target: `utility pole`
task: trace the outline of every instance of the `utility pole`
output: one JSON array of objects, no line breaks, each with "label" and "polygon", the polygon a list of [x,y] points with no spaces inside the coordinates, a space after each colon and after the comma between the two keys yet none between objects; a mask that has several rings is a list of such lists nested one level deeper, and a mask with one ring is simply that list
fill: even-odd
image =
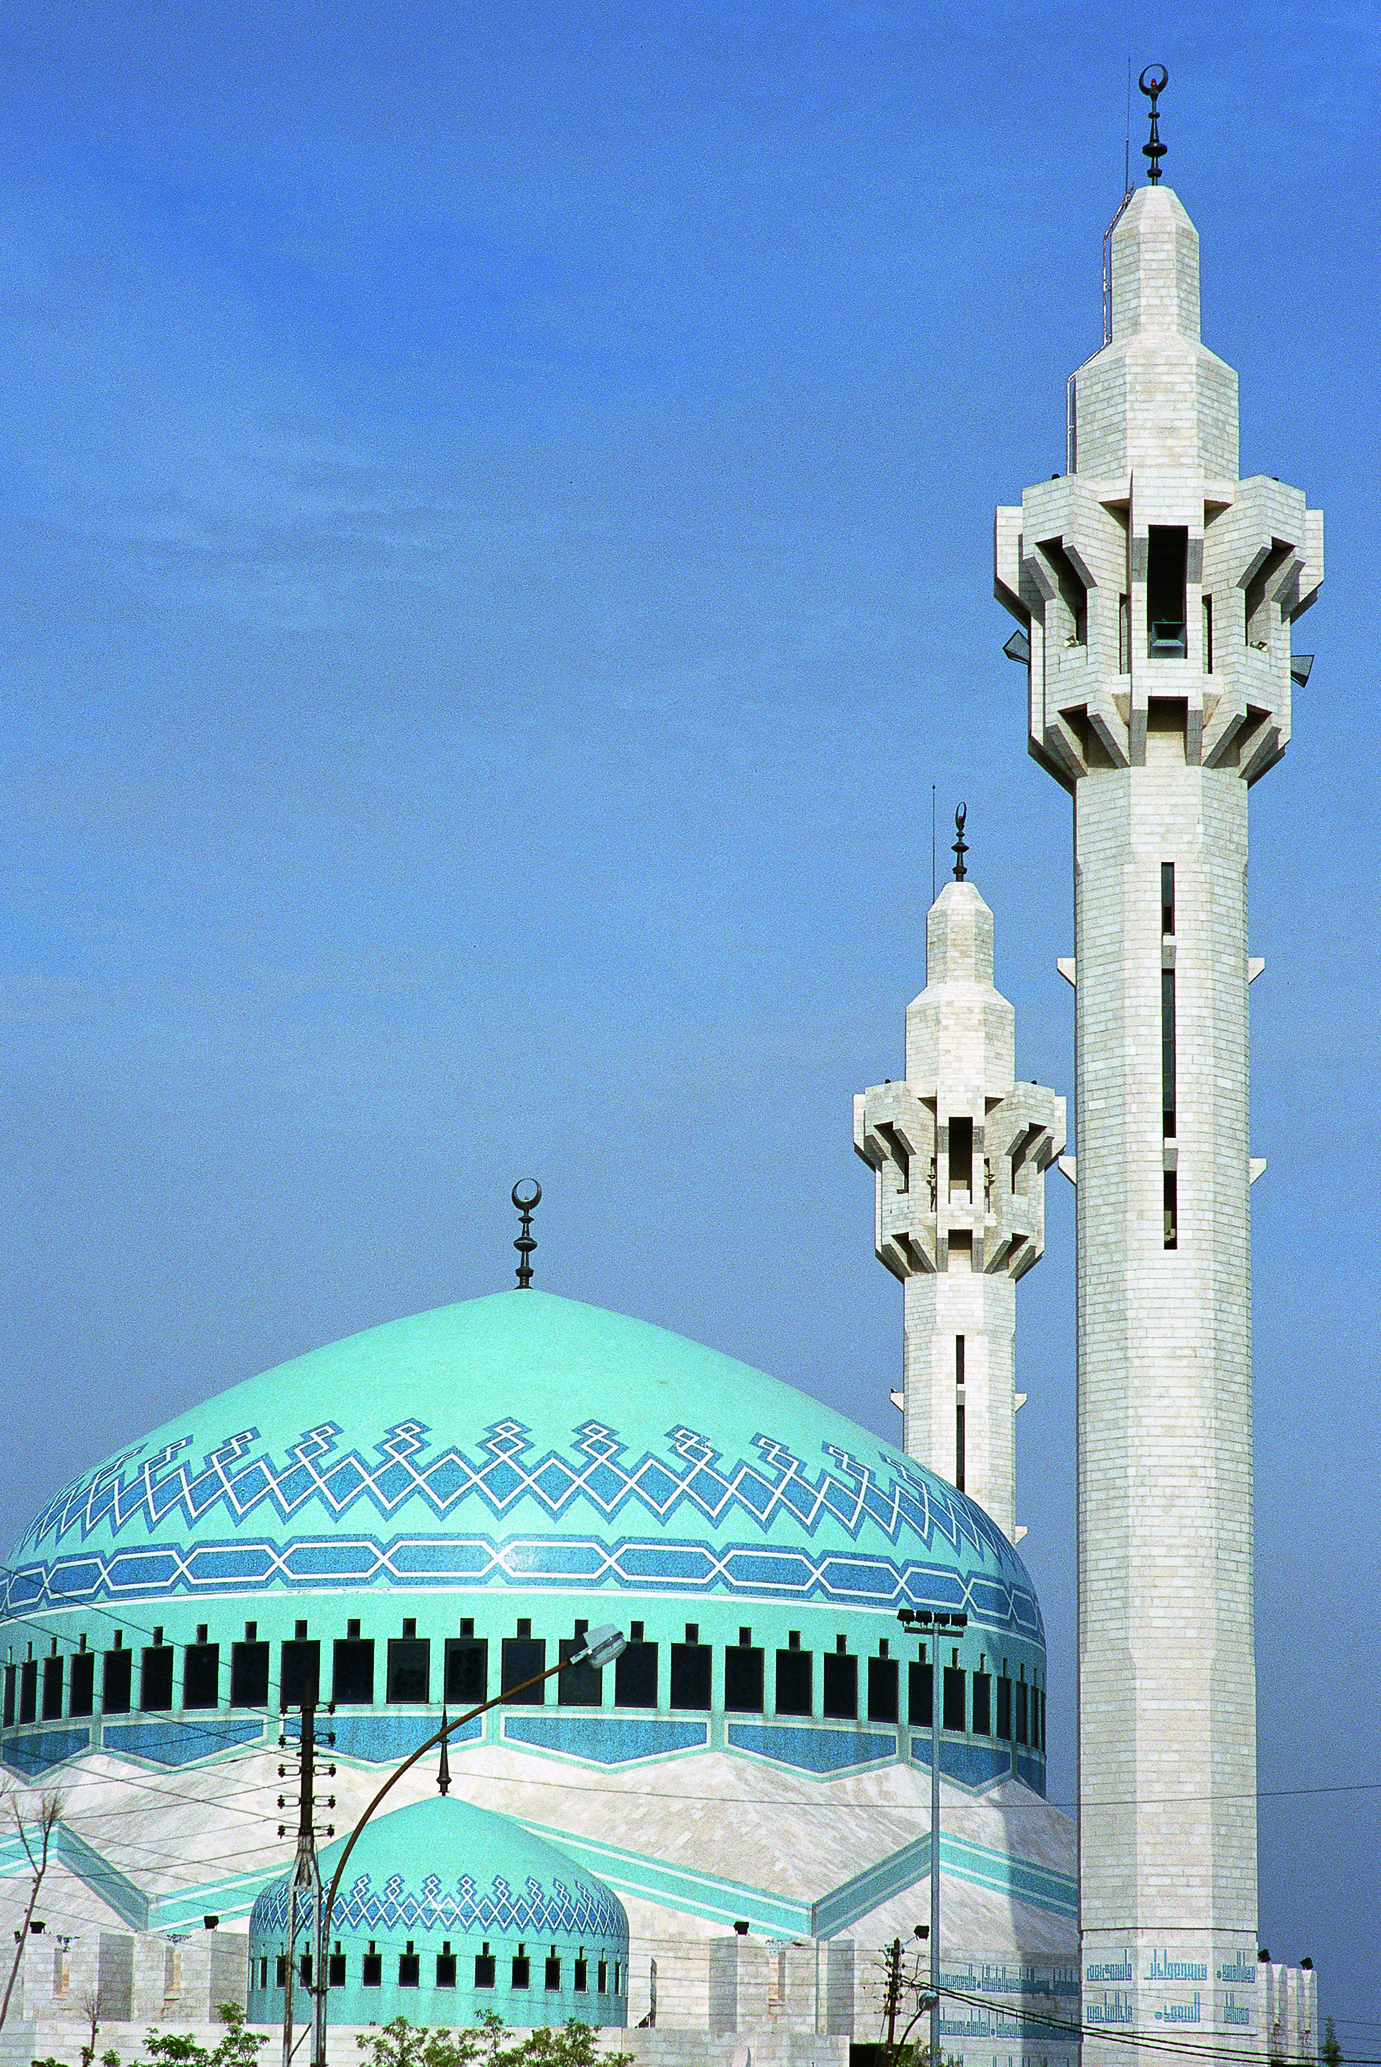
[{"label": "utility pole", "polygon": [[896,1937],[886,1951],[886,1966],[887,1978],[885,2002],[887,2036],[886,2041],[886,2052],[888,2067],[895,2067],[895,2028],[899,2005],[901,1978],[901,1939]]},{"label": "utility pole", "polygon": [[[295,1858],[288,1896],[288,1913],[284,1949],[284,1991],[282,2067],[290,2067],[293,2048],[295,1983],[296,1979],[299,1900],[304,1897],[311,1905],[311,1938],[309,1996],[325,1986],[322,1892],[317,1855],[314,1817],[316,1768],[315,1698],[303,1700],[300,1710],[298,1822]],[[279,1808],[286,1806],[286,1797],[279,1796]],[[279,1825],[279,1836],[286,1835],[286,1825]],[[334,1826],[327,1825],[327,1836],[334,1836]],[[334,1808],[334,1796],[330,1796],[327,1805]],[[280,1766],[280,1777],[285,1777],[285,1768]],[[286,1750],[286,1737],[280,1741]]]}]

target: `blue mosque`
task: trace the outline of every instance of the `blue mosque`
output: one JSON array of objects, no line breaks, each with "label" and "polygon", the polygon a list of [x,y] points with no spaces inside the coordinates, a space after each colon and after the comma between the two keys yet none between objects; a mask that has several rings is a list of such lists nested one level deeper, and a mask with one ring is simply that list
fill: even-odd
[{"label": "blue mosque", "polygon": [[1040,1606],[1018,1553],[981,1507],[924,1467],[790,1386],[654,1326],[527,1288],[394,1322],[248,1380],[84,1474],[49,1501],[11,1557],[5,1579],[4,1759],[9,1770],[66,1801],[44,1902],[67,1936],[96,1946],[98,1987],[129,2018],[175,2013],[161,1956],[147,1985],[127,1949],[179,1941],[179,1969],[238,1944],[253,2021],[282,2021],[295,1708],[318,1695],[326,1879],[355,1818],[391,1768],[451,1716],[576,1653],[588,1626],[616,1622],[628,1645],[603,1673],[577,1664],[450,1735],[451,1795],[438,1795],[435,1758],[419,1764],[367,1828],[340,1885],[327,1949],[331,2024],[473,2022],[490,2007],[512,2025],[565,2020],[731,2035],[760,2025],[842,2039],[875,2034],[879,1946],[915,1931],[928,1867],[932,1668],[897,1619],[907,1604],[960,1615],[940,1682],[946,1962],[991,2002],[975,2019],[1016,2031],[1033,1987],[1052,2007],[1076,1989],[1071,1822],[1045,1803],[1045,1658]]},{"label": "blue mosque", "polygon": [[[1249,1085],[1246,790],[1282,757],[1311,656],[1293,655],[1290,632],[1322,581],[1322,518],[1275,477],[1238,477],[1236,375],[1200,341],[1198,233],[1160,174],[1163,67],[1147,67],[1149,182],[1127,192],[1105,238],[1104,339],[1067,388],[1067,468],[996,514],[996,592],[1019,624],[1004,650],[1025,669],[1030,752],[1074,800],[1075,1092],[1076,1154],[1066,1154],[1066,1100],[1018,1074],[1014,1011],[994,985],[996,917],[968,875],[961,806],[952,875],[928,911],[924,987],[906,1010],[904,1072],[855,1100],[853,1145],[872,1173],[875,1254],[903,1288],[899,1441],[887,1444],[795,1386],[646,1323],[532,1288],[526,1219],[518,1287],[372,1329],[236,1385],[79,1475],[45,1503],[2,1570],[0,1754],[21,1811],[0,1849],[0,1899],[17,1946],[4,2059],[75,2059],[86,2032],[208,2024],[226,2000],[300,2052],[311,2002],[323,2005],[327,2067],[357,2059],[352,2037],[404,2015],[412,2025],[595,2026],[653,2067],[851,2067],[850,2048],[928,2030],[947,2067],[1115,2067],[1129,2042],[1154,2056],[1306,2059],[1318,2049],[1314,1973],[1278,1967],[1258,1944],[1251,1421]],[[1045,1178],[1055,1165],[1077,1188],[1079,1714],[1050,1709],[1042,1612],[1018,1547],[1016,1285],[1043,1255]],[[1078,1731],[1080,1820],[1046,1799],[1048,1733]],[[43,1804],[51,1845],[34,1881]],[[318,1883],[338,1883],[322,1928]]]}]

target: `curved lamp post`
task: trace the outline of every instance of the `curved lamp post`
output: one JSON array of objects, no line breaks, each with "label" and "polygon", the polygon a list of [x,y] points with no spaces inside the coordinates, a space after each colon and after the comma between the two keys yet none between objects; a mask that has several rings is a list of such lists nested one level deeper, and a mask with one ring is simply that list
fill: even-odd
[{"label": "curved lamp post", "polygon": [[[314,2045],[312,2067],[326,2067],[328,1945],[332,1909],[345,1866],[358,1838],[393,1785],[430,1750],[445,1741],[457,1730],[496,1706],[509,1701],[570,1667],[587,1663],[599,1670],[618,1657],[627,1645],[625,1634],[612,1625],[604,1625],[587,1632],[584,1647],[567,1658],[488,1699],[438,1729],[412,1752],[388,1777],[365,1808],[348,1837],[322,1905],[314,1977]],[[289,1959],[295,1957],[295,1949],[289,1948]]]}]

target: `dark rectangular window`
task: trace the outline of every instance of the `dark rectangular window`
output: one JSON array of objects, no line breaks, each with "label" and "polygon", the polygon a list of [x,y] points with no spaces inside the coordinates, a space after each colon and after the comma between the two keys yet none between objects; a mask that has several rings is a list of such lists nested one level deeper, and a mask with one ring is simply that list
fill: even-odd
[{"label": "dark rectangular window", "polygon": [[1012,1683],[1009,1677],[1004,1673],[997,1678],[997,1713],[996,1734],[999,1739],[1010,1741],[1012,1737]]},{"label": "dark rectangular window", "polygon": [[1176,1171],[1165,1171],[1163,1175],[1163,1245],[1166,1250],[1177,1250],[1178,1220],[1177,1177]]},{"label": "dark rectangular window", "polygon": [[908,1678],[908,1711],[909,1721],[912,1726],[930,1727],[932,1722],[932,1670],[929,1661],[910,1663]]},{"label": "dark rectangular window", "polygon": [[64,1666],[63,1658],[59,1655],[50,1655],[43,1662],[42,1719],[52,1720],[62,1717]]},{"label": "dark rectangular window", "polygon": [[13,1665],[7,1665],[5,1669],[3,1718],[3,1727],[10,1727],[15,1723],[16,1712],[17,1668]]},{"label": "dark rectangular window", "polygon": [[486,1943],[483,1950],[474,1957],[474,1986],[478,1989],[493,1989],[496,1984],[496,1959],[490,1952]]},{"label": "dark rectangular window", "polygon": [[973,1704],[972,1725],[974,1734],[987,1736],[992,1734],[991,1699],[992,1676],[985,1672],[975,1672],[973,1676],[972,1700]]},{"label": "dark rectangular window", "polygon": [[858,1658],[837,1652],[823,1653],[822,1712],[826,1718],[856,1720],[858,1711]]},{"label": "dark rectangular window", "polygon": [[333,1640],[332,1700],[340,1704],[372,1704],[374,1697],[374,1640],[355,1637]]},{"label": "dark rectangular window", "polygon": [[347,1959],[337,1943],[337,1949],[329,1955],[327,1963],[327,1980],[328,1988],[345,1987],[347,1979]]},{"label": "dark rectangular window", "polygon": [[615,1663],[615,1705],[621,1707],[655,1709],[658,1704],[658,1644],[640,1641],[628,1645]]},{"label": "dark rectangular window", "polygon": [[1025,1745],[1028,1741],[1028,1700],[1029,1690],[1025,1681],[1019,1681],[1015,1689],[1016,1697],[1016,1741]]},{"label": "dark rectangular window", "polygon": [[[520,1636],[501,1640],[501,1690],[505,1698],[513,1698],[511,1691],[546,1668],[546,1645],[544,1640]],[[545,1702],[546,1684],[540,1683],[518,1698],[521,1705],[541,1705]]]},{"label": "dark rectangular window", "polygon": [[185,1647],[184,1657],[183,1704],[185,1709],[207,1710],[217,1708],[219,1703],[219,1644],[203,1642]]},{"label": "dark rectangular window", "polygon": [[369,1950],[362,1956],[361,1969],[361,1985],[366,1988],[376,1988],[382,1986],[382,1956],[375,1948],[375,1942],[371,1940]]},{"label": "dark rectangular window", "polygon": [[408,1941],[407,1949],[399,1955],[399,1966],[398,1985],[402,1987],[415,1988],[420,1985],[420,1957],[413,1948],[413,1941]]},{"label": "dark rectangular window", "polygon": [[530,1960],[525,1951],[525,1947],[520,1946],[519,1951],[513,1956],[511,1966],[511,1985],[514,1990],[528,1990],[530,1983]]},{"label": "dark rectangular window", "polygon": [[573,1987],[576,1993],[588,1993],[589,1982],[588,1973],[588,1959],[582,1955],[575,1959],[573,1964],[574,1968]]},{"label": "dark rectangular window", "polygon": [[1163,1132],[1166,1139],[1176,1136],[1176,1004],[1175,970],[1163,969],[1161,973],[1161,1044]]},{"label": "dark rectangular window", "polygon": [[275,1986],[280,1989],[286,1987],[287,1962],[286,1955],[280,1954],[276,1958],[275,1973]]},{"label": "dark rectangular window", "polygon": [[1213,597],[1206,593],[1202,598],[1203,641],[1203,672],[1212,674],[1214,665],[1214,638]]},{"label": "dark rectangular window", "polygon": [[1118,673],[1127,674],[1130,669],[1130,596],[1124,593],[1119,596],[1118,613]]},{"label": "dark rectangular window", "polygon": [[457,1984],[457,1956],[447,1950],[436,1955],[436,1987],[441,1988],[454,1988]]},{"label": "dark rectangular window", "polygon": [[561,1958],[554,1954],[547,1957],[544,1964],[544,1988],[552,1993],[561,1989]]},{"label": "dark rectangular window", "polygon": [[945,1730],[963,1732],[966,1727],[966,1675],[963,1668],[944,1667],[943,1676],[942,1725]]},{"label": "dark rectangular window", "polygon": [[131,1705],[132,1651],[121,1648],[104,1653],[103,1666],[102,1706],[105,1713],[128,1713]]},{"label": "dark rectangular window", "polygon": [[709,1645],[689,1642],[671,1645],[670,1681],[670,1707],[674,1710],[707,1711],[711,1708],[711,1649]]},{"label": "dark rectangular window", "polygon": [[173,1705],[174,1646],[161,1644],[143,1648],[141,1664],[141,1709],[147,1711],[170,1711]]},{"label": "dark rectangular window", "polygon": [[487,1640],[462,1637],[447,1639],[445,1645],[445,1694],[447,1702],[459,1707],[471,1707],[482,1703],[488,1695]]},{"label": "dark rectangular window", "polygon": [[974,1138],[973,1120],[969,1117],[951,1117],[948,1127],[948,1152],[949,1196],[951,1200],[972,1195]]},{"label": "dark rectangular window", "polygon": [[1147,550],[1146,603],[1149,656],[1157,658],[1184,657],[1187,650],[1187,578],[1188,534],[1186,526],[1149,526]]},{"label": "dark rectangular window", "polygon": [[387,1699],[389,1703],[426,1704],[430,1696],[430,1639],[413,1636],[389,1638],[387,1649]]},{"label": "dark rectangular window", "polygon": [[1161,886],[1162,932],[1163,937],[1173,937],[1175,933],[1175,865],[1171,863],[1161,863]]},{"label": "dark rectangular window", "polygon": [[245,1641],[232,1643],[230,1703],[232,1707],[266,1707],[268,1702],[270,1662],[270,1645],[266,1642]]},{"label": "dark rectangular window", "polygon": [[955,1484],[957,1491],[965,1492],[965,1403],[961,1400],[956,1403],[956,1469]]},{"label": "dark rectangular window", "polygon": [[299,1976],[302,1986],[308,1990],[312,1987],[312,1954],[303,1952],[299,1957]]},{"label": "dark rectangular window", "polygon": [[740,1713],[761,1713],[763,1708],[764,1678],[764,1654],[761,1648],[742,1644],[738,1646],[726,1646],[724,1652],[724,1705],[726,1711]]},{"label": "dark rectangular window", "polygon": [[[598,1707],[602,1704],[602,1672],[591,1664],[587,1662],[569,1666],[557,1676],[558,1704],[563,1705]],[[586,1647],[585,1625],[577,1624],[576,1635],[571,1639],[560,1639],[559,1656],[564,1661]]]},{"label": "dark rectangular window", "polygon": [[875,1657],[868,1660],[867,1691],[867,1711],[869,1720],[894,1723],[898,1722],[898,1661],[890,1658]]},{"label": "dark rectangular window", "polygon": [[281,1644],[280,1701],[283,1709],[298,1708],[305,1703],[316,1703],[320,1697],[320,1641],[299,1638],[285,1641]]},{"label": "dark rectangular window", "polygon": [[82,1651],[72,1655],[69,1684],[69,1716],[90,1716],[94,1710],[94,1677],[95,1653],[88,1651]]},{"label": "dark rectangular window", "polygon": [[776,1654],[775,1711],[780,1714],[810,1717],[813,1707],[813,1653],[798,1649],[778,1650]]},{"label": "dark rectangular window", "polygon": [[599,1959],[597,1970],[597,1993],[602,1994],[608,1993],[608,1967],[607,1960]]},{"label": "dark rectangular window", "polygon": [[37,1710],[38,1660],[29,1659],[20,1666],[20,1701],[19,1720],[21,1724],[30,1723],[36,1720]]}]

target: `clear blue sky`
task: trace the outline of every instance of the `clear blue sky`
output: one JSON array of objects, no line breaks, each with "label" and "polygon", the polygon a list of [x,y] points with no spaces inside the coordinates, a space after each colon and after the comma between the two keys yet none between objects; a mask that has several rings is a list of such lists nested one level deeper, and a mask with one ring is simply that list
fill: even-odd
[{"label": "clear blue sky", "polygon": [[[442,4],[44,5],[8,11],[0,124],[0,693],[4,700],[3,888],[5,1445],[0,1515],[11,1539],[54,1483],[212,1389],[358,1327],[510,1282],[512,1179],[541,1176],[539,1282],[693,1334],[805,1386],[893,1436],[900,1293],[871,1256],[871,1178],[850,1150],[850,1093],[900,1069],[903,1006],[922,981],[931,795],[969,802],[973,875],[997,913],[1000,981],[1017,1006],[1020,1071],[1070,1089],[1072,1000],[1053,963],[1072,947],[1068,801],[1026,757],[1023,689],[990,588],[991,507],[1063,465],[1064,377],[1098,342],[1100,237],[1121,192],[1127,62],[1168,61],[1167,172],[1202,232],[1205,340],[1241,371],[1243,466],[1303,485],[1328,520],[1325,596],[1296,638],[1319,655],[1286,762],[1253,792],[1254,1142],[1271,1167],[1255,1191],[1261,1787],[1282,1790],[1376,1780],[1377,1246],[1360,1210],[1377,1186],[1376,507],[1379,15],[1354,7],[830,3]],[[1312,1952],[1351,2051],[1381,2055],[1376,1792],[1263,1801],[1261,1934],[1278,1958]],[[1073,1790],[1072,1193],[1052,1177],[1048,1259],[1021,1290],[1021,1510],[1051,1629],[1055,1792]]]}]

